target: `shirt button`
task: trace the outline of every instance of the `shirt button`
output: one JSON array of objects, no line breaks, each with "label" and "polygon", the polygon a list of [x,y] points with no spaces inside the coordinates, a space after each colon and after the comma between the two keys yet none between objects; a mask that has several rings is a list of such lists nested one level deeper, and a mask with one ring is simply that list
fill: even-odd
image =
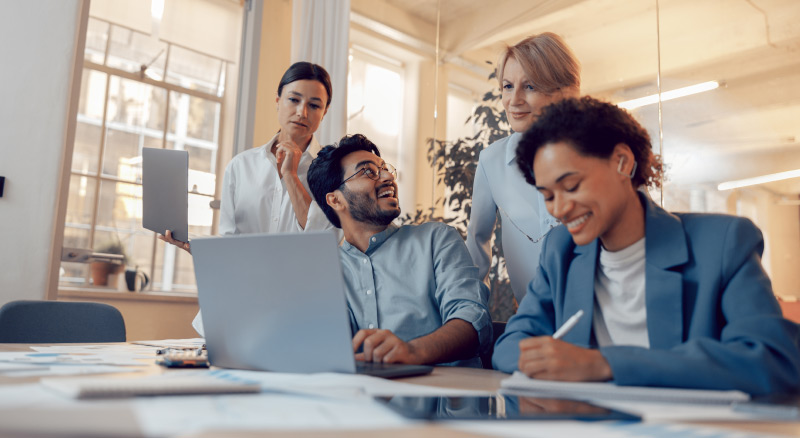
[{"label": "shirt button", "polygon": [[368,327],[369,329],[373,329],[374,327],[374,325],[373,324],[369,324]]},{"label": "shirt button", "polygon": [[376,242],[377,238],[376,240],[376,237],[372,237],[371,240],[372,242]]},{"label": "shirt button", "polygon": [[367,259],[363,259],[362,261],[364,265],[365,264],[367,263]]},{"label": "shirt button", "polygon": [[370,289],[369,288],[366,292],[367,295],[371,295],[372,294],[372,290]]},{"label": "shirt button", "polygon": [[278,221],[278,218],[273,218],[273,221],[276,222]]}]

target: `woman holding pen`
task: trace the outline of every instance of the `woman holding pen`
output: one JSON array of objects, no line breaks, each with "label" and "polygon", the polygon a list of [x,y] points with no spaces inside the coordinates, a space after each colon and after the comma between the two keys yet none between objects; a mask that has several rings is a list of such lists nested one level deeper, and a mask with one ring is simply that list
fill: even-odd
[{"label": "woman holding pen", "polygon": [[[613,381],[620,385],[653,386],[740,390],[757,395],[800,390],[800,332],[797,325],[783,318],[760,260],[764,245],[760,231],[748,219],[722,214],[668,213],[636,189],[642,185],[659,185],[661,161],[653,154],[648,134],[629,114],[614,105],[587,98],[564,100],[547,107],[523,137],[517,150],[517,163],[528,181],[543,195],[548,211],[563,223],[546,237],[538,270],[516,315],[511,318],[493,353],[493,366],[505,372],[519,370],[532,378],[577,381]],[[576,322],[564,322],[581,310],[585,315]],[[573,327],[568,331],[552,336],[561,325]]]}]

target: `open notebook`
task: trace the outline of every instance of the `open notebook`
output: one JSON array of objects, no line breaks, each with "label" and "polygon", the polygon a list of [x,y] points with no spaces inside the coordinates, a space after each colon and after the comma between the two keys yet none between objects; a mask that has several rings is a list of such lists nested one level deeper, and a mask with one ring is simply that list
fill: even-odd
[{"label": "open notebook", "polygon": [[709,404],[728,404],[738,401],[745,401],[749,400],[749,395],[743,392],[734,390],[725,391],[653,387],[621,386],[612,383],[598,382],[568,382],[532,379],[517,371],[511,377],[504,379],[501,383],[501,387],[504,392],[523,392],[527,394],[585,400],[612,400]]}]

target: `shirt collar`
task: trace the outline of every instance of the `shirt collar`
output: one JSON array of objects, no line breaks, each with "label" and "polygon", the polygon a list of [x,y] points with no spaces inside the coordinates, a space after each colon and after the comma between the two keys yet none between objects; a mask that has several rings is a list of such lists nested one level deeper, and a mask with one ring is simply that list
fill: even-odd
[{"label": "shirt collar", "polygon": [[509,136],[506,145],[505,157],[507,165],[512,165],[515,163],[516,155],[516,150],[520,140],[523,134],[521,133],[515,132]]},{"label": "shirt collar", "polygon": [[306,153],[310,155],[312,159],[316,158],[317,154],[321,150],[322,146],[320,144],[317,140],[315,136],[312,136],[312,138],[305,152]]},{"label": "shirt collar", "polygon": [[[304,153],[309,155],[311,159],[314,159],[322,148],[320,144],[317,140],[313,135],[309,144]],[[272,147],[277,141],[280,131],[278,131],[266,145],[266,152],[268,156],[271,156],[270,152]]]},{"label": "shirt collar", "polygon": [[[365,255],[369,255],[374,252],[395,233],[400,229],[393,223],[391,223],[385,230],[374,235],[370,238],[370,242]],[[352,245],[344,238],[342,245],[343,249],[348,252],[352,252],[354,251],[360,253],[359,249]]]}]

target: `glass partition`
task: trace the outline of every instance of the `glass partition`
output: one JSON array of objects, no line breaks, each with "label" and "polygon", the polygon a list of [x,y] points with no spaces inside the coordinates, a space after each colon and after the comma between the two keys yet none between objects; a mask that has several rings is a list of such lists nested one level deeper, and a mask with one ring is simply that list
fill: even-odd
[{"label": "glass partition", "polygon": [[[667,179],[664,191],[664,207],[670,210],[725,213],[748,217],[760,228],[766,240],[762,262],[772,281],[775,294],[790,301],[800,296],[800,202],[800,146],[797,141],[800,116],[800,58],[797,54],[800,29],[795,23],[800,11],[800,3],[790,0],[763,2],[719,2],[708,0],[660,1],[660,23],[662,88],[666,91],[707,84],[707,90],[663,102],[664,161],[667,165]],[[779,179],[791,175],[792,170],[795,178]]]},{"label": "glass partition", "polygon": [[[413,189],[401,190],[401,204],[405,213],[432,212],[416,218],[447,221],[464,232],[478,152],[507,130],[496,81],[489,78],[501,48],[533,34],[549,31],[561,35],[582,63],[582,92],[627,107],[651,135],[655,151],[662,154],[666,167],[663,189],[650,194],[668,210],[727,213],[749,217],[763,230],[766,245],[763,260],[778,296],[791,300],[799,296],[800,234],[800,154],[796,121],[800,119],[800,59],[797,54],[800,29],[792,20],[800,14],[800,3],[790,0],[723,2],[708,0],[672,0],[668,1],[582,0],[566,2],[506,2],[500,5],[477,1],[442,2],[352,1],[350,44],[356,54],[362,46],[372,59],[407,55],[402,85],[416,93],[415,99],[405,99],[404,115],[415,113],[411,125],[406,117],[402,131],[405,139],[397,166],[401,173],[411,173]],[[496,256],[492,273],[492,312],[495,320],[505,320],[517,306],[508,292],[503,259]],[[745,179],[773,175],[795,178],[732,188],[725,188],[746,183]],[[351,87],[350,98],[363,99],[363,90]],[[492,116],[492,122],[474,116],[476,110]],[[362,117],[350,101],[349,117]],[[350,134],[362,128],[356,122],[347,127]],[[495,239],[496,253],[502,255],[499,239]],[[434,151],[429,140],[436,137]],[[411,197],[411,207],[402,200]]]}]

